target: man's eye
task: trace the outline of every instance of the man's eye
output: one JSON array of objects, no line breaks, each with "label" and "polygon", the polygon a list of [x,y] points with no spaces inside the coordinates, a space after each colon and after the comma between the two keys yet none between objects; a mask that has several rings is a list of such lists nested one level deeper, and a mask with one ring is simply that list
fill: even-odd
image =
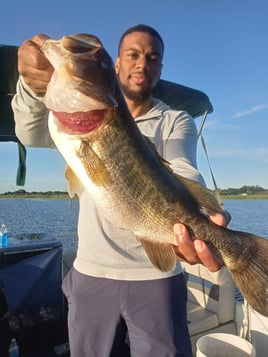
[{"label": "man's eye", "polygon": [[158,56],[152,55],[154,56],[150,56],[149,60],[152,62],[159,63],[161,62],[161,58]]},{"label": "man's eye", "polygon": [[134,59],[138,58],[138,54],[136,53],[129,53],[128,57],[129,55],[129,57]]}]

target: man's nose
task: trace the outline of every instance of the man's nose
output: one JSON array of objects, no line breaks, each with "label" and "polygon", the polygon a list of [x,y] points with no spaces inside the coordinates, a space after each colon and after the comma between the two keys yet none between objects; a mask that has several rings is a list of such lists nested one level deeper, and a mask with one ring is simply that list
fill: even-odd
[{"label": "man's nose", "polygon": [[136,65],[137,68],[144,69],[148,69],[149,67],[148,61],[146,57],[141,56],[141,57],[138,58]]}]

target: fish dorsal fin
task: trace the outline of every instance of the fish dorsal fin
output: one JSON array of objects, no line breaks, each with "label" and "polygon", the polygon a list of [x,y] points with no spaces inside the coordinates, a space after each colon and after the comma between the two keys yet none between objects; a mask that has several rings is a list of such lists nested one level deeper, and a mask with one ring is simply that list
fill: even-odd
[{"label": "fish dorsal fin", "polygon": [[147,142],[155,154],[162,165],[176,176],[180,182],[182,182],[187,189],[194,198],[198,204],[201,212],[207,215],[209,215],[222,212],[222,208],[220,207],[219,203],[216,198],[207,188],[192,180],[184,177],[175,173],[172,169],[170,163],[159,155],[153,142],[149,138],[145,136]]},{"label": "fish dorsal fin", "polygon": [[155,145],[151,140],[149,137],[145,136],[144,137],[145,139],[148,144],[158,159],[160,163],[166,167],[166,169],[170,170],[172,173],[171,164],[166,160],[159,154]]},{"label": "fish dorsal fin", "polygon": [[82,140],[79,151],[78,150],[77,155],[81,161],[86,172],[90,178],[91,181],[97,186],[106,186],[111,183],[111,179],[110,174],[102,160],[101,160],[97,154],[90,145],[90,142],[86,140]]},{"label": "fish dorsal fin", "polygon": [[68,164],[65,169],[65,177],[67,181],[68,185],[68,193],[71,198],[73,198],[76,194],[79,198],[84,189],[83,186],[78,178]]},{"label": "fish dorsal fin", "polygon": [[174,173],[174,175],[178,177],[178,178],[184,185],[197,202],[199,206],[200,211],[205,214],[207,215],[211,215],[217,213],[221,213],[222,209],[219,204],[216,198],[208,189],[197,182],[187,178],[181,176]]},{"label": "fish dorsal fin", "polygon": [[153,242],[139,237],[138,239],[141,243],[148,257],[154,266],[161,271],[164,272],[172,271],[175,267],[176,261],[176,257],[174,249],[172,245],[170,244],[157,242]]}]

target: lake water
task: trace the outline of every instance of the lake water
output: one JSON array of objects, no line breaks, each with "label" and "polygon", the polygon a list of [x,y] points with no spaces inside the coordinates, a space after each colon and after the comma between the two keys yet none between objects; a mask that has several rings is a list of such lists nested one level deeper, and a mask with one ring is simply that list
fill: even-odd
[{"label": "lake water", "polygon": [[231,213],[232,217],[230,228],[237,230],[245,231],[253,233],[264,237],[268,239],[268,200],[225,200],[224,203],[225,209]]},{"label": "lake water", "polygon": [[[77,243],[77,224],[79,204],[78,200],[24,199],[0,199],[0,225],[4,223],[7,227],[10,235],[16,235],[24,233],[45,233],[52,237],[62,241],[64,252],[76,249]],[[268,238],[268,200],[224,200],[224,207],[231,213],[232,219],[230,228],[254,233],[262,236]]]},{"label": "lake water", "polygon": [[0,199],[0,225],[5,224],[11,237],[22,234],[33,233],[43,233],[62,242],[64,252],[76,249],[77,243],[77,224],[79,205],[79,201],[77,200],[28,199]]}]

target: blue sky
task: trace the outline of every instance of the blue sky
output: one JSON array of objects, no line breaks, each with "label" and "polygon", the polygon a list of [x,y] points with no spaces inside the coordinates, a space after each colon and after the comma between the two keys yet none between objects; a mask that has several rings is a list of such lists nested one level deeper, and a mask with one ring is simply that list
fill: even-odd
[{"label": "blue sky", "polygon": [[[165,54],[162,78],[204,91],[209,97],[214,107],[214,111],[208,118],[203,131],[211,163],[219,188],[238,187],[245,185],[258,185],[268,189],[268,20],[268,0],[174,0],[160,1],[154,0],[116,1],[63,1],[14,0],[2,3],[0,17],[0,44],[18,45],[38,33],[45,33],[57,39],[66,34],[82,32],[95,34],[101,39],[111,56],[115,59],[118,40],[125,29],[139,23],[146,23],[156,28],[165,40]],[[66,190],[66,185],[63,175],[65,164],[57,151],[49,149],[27,149],[27,171],[26,184],[23,188],[29,191]],[[11,191],[22,188],[15,185],[18,158],[16,143],[0,143],[2,162],[0,169],[0,192]],[[208,186],[212,187],[208,166],[200,144],[197,152],[199,168],[206,180]]]}]

